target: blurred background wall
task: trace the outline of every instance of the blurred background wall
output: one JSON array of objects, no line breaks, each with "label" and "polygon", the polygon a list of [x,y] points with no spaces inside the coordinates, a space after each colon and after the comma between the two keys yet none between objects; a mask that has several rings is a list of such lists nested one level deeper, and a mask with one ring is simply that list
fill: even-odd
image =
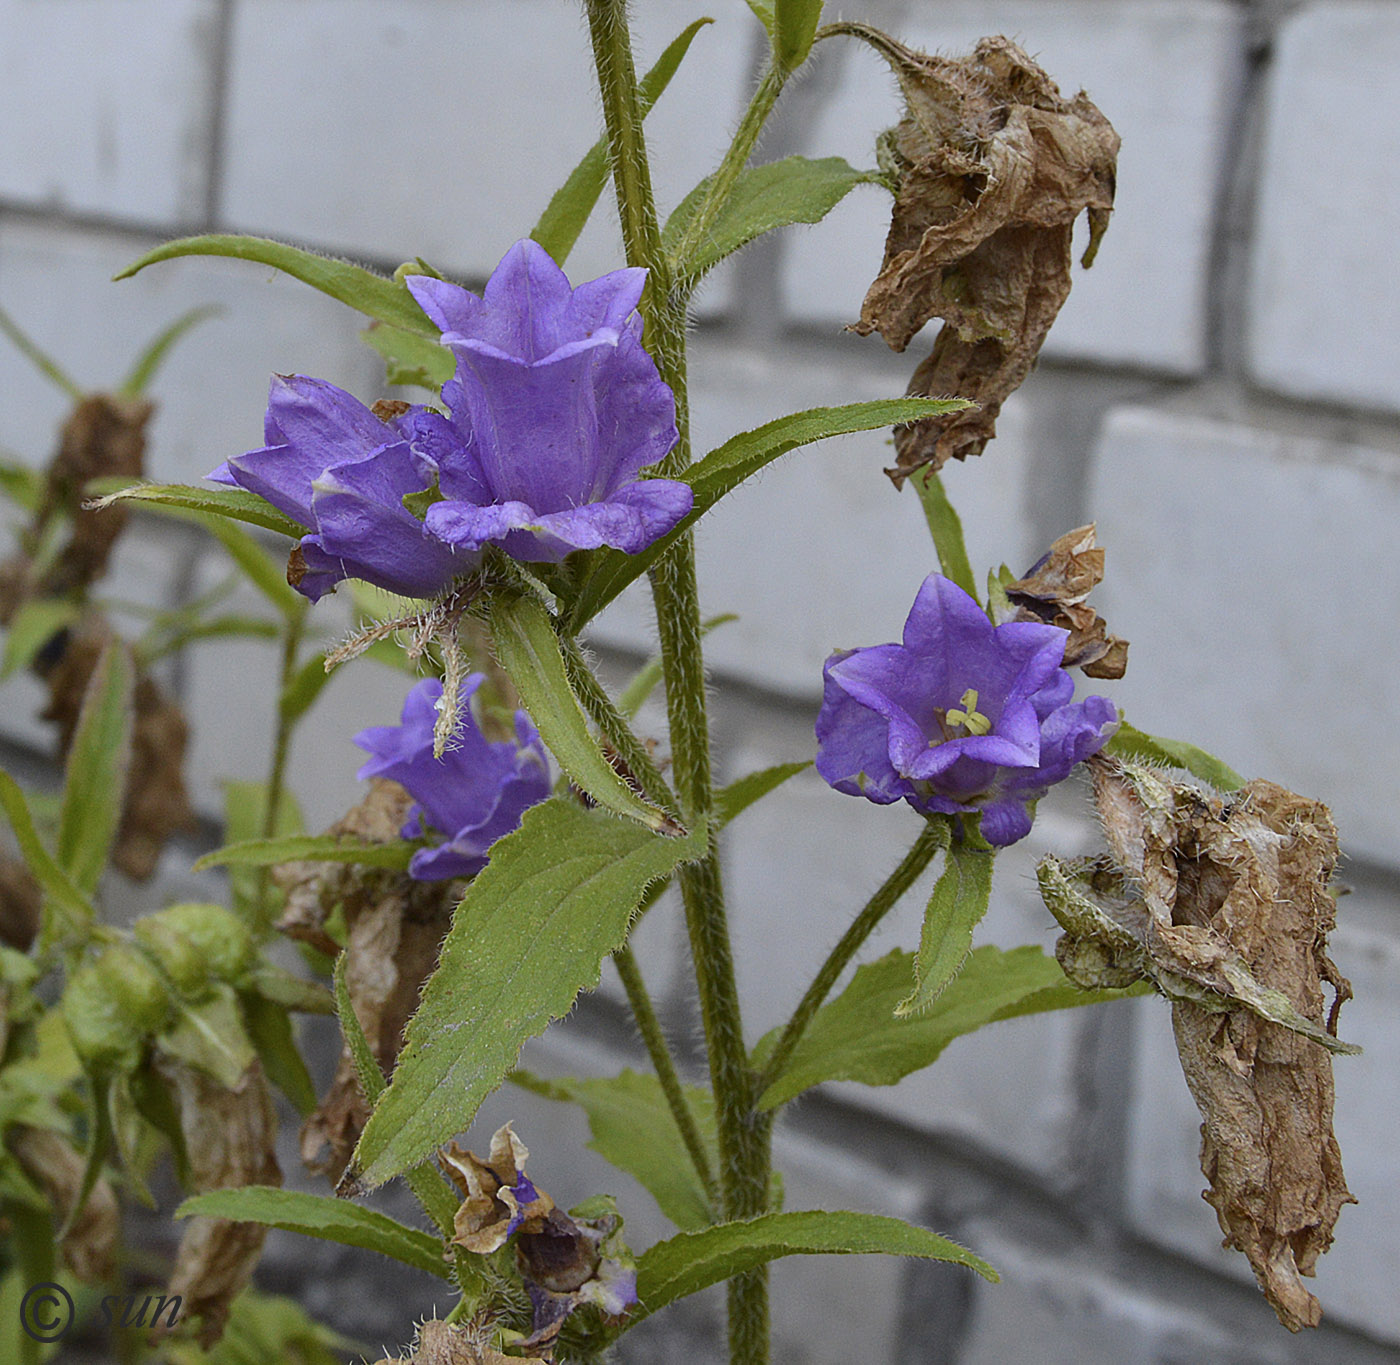
[{"label": "blurred background wall", "polygon": [[[1109,576],[1095,601],[1133,646],[1128,677],[1106,690],[1142,729],[1198,741],[1250,776],[1269,776],[1332,804],[1348,856],[1335,955],[1357,990],[1341,1031],[1368,1051],[1337,1063],[1337,1129],[1354,1193],[1316,1282],[1327,1316],[1321,1332],[1293,1340],[1279,1327],[1199,1196],[1197,1117],[1175,1061],[1166,1006],[1158,999],[1004,1024],[953,1045],[935,1071],[886,1090],[835,1084],[796,1108],[779,1144],[790,1208],[820,1202],[911,1216],[968,1243],[1002,1269],[1004,1284],[873,1258],[791,1261],[776,1269],[783,1362],[1400,1362],[1400,1192],[1394,1142],[1400,1111],[1400,554],[1400,270],[1400,3],[1261,0],[853,0],[841,9],[925,48],[961,52],[986,32],[1015,36],[1069,92],[1084,86],[1122,134],[1118,208],[1093,271],[1081,272],[1035,374],[1009,404],[985,456],[944,472],[980,572],[1002,560],[1022,572],[1062,530],[1097,518]],[[325,376],[370,401],[385,390],[358,316],[259,266],[188,258],[111,285],[112,273],[164,238],[212,230],[269,234],[389,269],[415,254],[471,286],[521,237],[600,128],[581,15],[568,0],[0,0],[0,304],[87,388],[116,383],[139,344],[186,307],[213,301],[225,310],[183,342],[156,384],[150,475],[192,482],[227,456],[258,445],[269,373]],[[721,774],[810,755],[822,660],[832,648],[893,639],[932,556],[914,493],[898,494],[880,472],[891,452],[877,433],[788,456],[707,520],[699,534],[704,611],[741,614],[709,639]],[[763,241],[715,275],[702,298],[692,346],[697,450],[788,410],[900,393],[915,360],[844,332],[881,260],[888,196],[863,185],[822,226]],[[912,840],[916,816],[837,796],[811,775],[792,782],[733,827],[726,846],[751,1039],[786,1015],[845,922]],[[761,36],[742,0],[638,0],[635,21],[644,66],[692,17],[715,16],[648,124],[664,209],[711,169],[753,86]],[[202,813],[217,820],[222,779],[264,775],[277,660],[253,643],[206,643],[172,669],[195,728],[191,775]],[[761,158],[799,152],[873,164],[873,136],[899,116],[891,77],[867,48],[832,41],[780,106]],[[297,742],[292,781],[314,830],[356,800],[354,732],[396,718],[403,676],[365,663],[339,676]],[[273,1239],[268,1282],[297,1284],[334,1326],[373,1341],[403,1339],[431,1299],[331,1247]],[[492,1098],[472,1137],[513,1115],[535,1154],[531,1169],[563,1202],[614,1189],[640,1242],[666,1231],[647,1196],[584,1149],[587,1131],[572,1111],[507,1091]],[[1029,873],[1039,852],[1092,847],[1082,788],[1045,802],[1033,835],[1000,862],[986,937],[1005,946],[1054,938]],[[184,601],[224,571],[181,527],[149,520],[128,533],[111,592],[157,605]],[[542,1072],[641,1065],[611,981],[528,1056]],[[0,343],[0,446],[42,464],[67,401]],[[647,920],[643,956],[674,1033],[693,1046],[698,1035],[672,906]],[[712,1298],[632,1347],[634,1360],[718,1360]],[[593,646],[615,678],[652,650],[647,602],[626,597],[597,624]],[[0,716],[8,763],[39,757],[51,743],[25,679],[16,679]],[[607,201],[568,264],[576,281],[622,263]],[[915,943],[920,903],[916,894],[871,945],[874,954]],[[173,850],[157,897],[189,892],[188,850]],[[331,599],[315,615],[344,631],[347,608]]]}]

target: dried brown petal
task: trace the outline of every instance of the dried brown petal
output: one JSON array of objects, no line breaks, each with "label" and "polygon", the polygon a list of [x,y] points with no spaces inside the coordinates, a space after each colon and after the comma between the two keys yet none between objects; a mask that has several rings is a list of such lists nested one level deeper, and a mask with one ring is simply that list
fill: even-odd
[{"label": "dried brown petal", "polygon": [[[1294,1331],[1321,1321],[1320,1305],[1301,1283],[1330,1245],[1340,1208],[1350,1201],[1332,1125],[1334,1095],[1330,1051],[1356,1051],[1335,1039],[1336,1011],[1352,991],[1327,955],[1327,936],[1335,923],[1335,902],[1328,889],[1338,856],[1337,833],[1327,806],[1258,779],[1226,799],[1205,793],[1154,769],[1097,756],[1091,763],[1098,807],[1113,858],[1069,866],[1047,858],[1039,871],[1046,902],[1067,932],[1056,950],[1070,977],[1083,984],[1146,976],[1173,1000],[1173,1026],[1186,1079],[1203,1117],[1201,1163],[1227,1246],[1244,1251],[1280,1321]],[[1324,1023],[1324,982],[1336,993]]]},{"label": "dried brown petal", "polygon": [[[82,1187],[86,1160],[61,1133],[18,1123],[9,1129],[5,1142],[21,1168],[49,1199],[60,1222],[65,1222]],[[77,1217],[59,1245],[65,1263],[79,1279],[89,1284],[109,1281],[115,1273],[115,1255],[120,1234],[120,1218],[117,1200],[107,1179],[99,1177]]]},{"label": "dried brown petal", "polygon": [[514,1188],[522,1182],[528,1151],[508,1123],[493,1135],[489,1155],[485,1161],[454,1143],[440,1153],[440,1162],[464,1200],[455,1216],[453,1242],[477,1254],[489,1254],[502,1246],[513,1231],[541,1231],[555,1206],[549,1195],[525,1181],[525,1185],[535,1196],[522,1206]]},{"label": "dried brown petal", "polygon": [[[382,1069],[389,1074],[396,1062],[406,1024],[417,1006],[421,986],[436,965],[438,951],[462,891],[460,882],[417,882],[404,873],[331,863],[304,862],[282,865],[273,876],[288,895],[279,929],[334,956],[340,948],[325,932],[325,921],[340,905],[347,932],[345,981],[359,1023]],[[301,1153],[308,1168],[337,1177],[346,1167],[369,1113],[348,1050],[343,1050],[332,1085],[301,1131]],[[376,778],[366,798],[326,831],[366,842],[397,842],[413,799],[396,783]]]},{"label": "dried brown petal", "polygon": [[1067,101],[1047,74],[1004,36],[981,39],[971,57],[951,59],[915,51],[862,24],[839,26],[871,42],[892,65],[905,96],[906,114],[884,147],[900,181],[881,271],[866,295],[857,332],[879,331],[897,352],[934,316],[945,320],[931,354],[915,371],[908,393],[969,398],[979,406],[896,429],[897,466],[889,472],[897,485],[915,469],[979,453],[993,434],[1001,404],[1025,379],[1071,286],[1072,226],[1081,211],[1089,213],[1090,243],[1083,262],[1089,265],[1112,209],[1119,138],[1109,123],[1082,92]]},{"label": "dried brown petal", "polygon": [[406,1357],[386,1358],[376,1365],[513,1365],[519,1358],[504,1355],[489,1344],[490,1331],[470,1324],[451,1324],[435,1319],[424,1322],[419,1329],[412,1354]]},{"label": "dried brown petal", "polygon": [[[157,1064],[175,1096],[194,1186],[197,1191],[253,1185],[281,1185],[281,1174],[275,1156],[277,1122],[267,1083],[259,1063],[253,1062],[234,1089],[227,1089],[204,1073],[169,1056],[161,1056]],[[201,1318],[199,1341],[206,1349],[221,1337],[232,1300],[247,1286],[260,1255],[267,1228],[256,1224],[195,1215],[188,1221],[179,1247],[168,1293],[182,1297],[182,1318]]]}]

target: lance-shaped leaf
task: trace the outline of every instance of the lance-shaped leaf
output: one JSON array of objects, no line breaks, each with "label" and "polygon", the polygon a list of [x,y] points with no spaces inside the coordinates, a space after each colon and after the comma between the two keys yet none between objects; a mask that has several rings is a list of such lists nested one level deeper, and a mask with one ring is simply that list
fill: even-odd
[{"label": "lance-shaped leaf", "polygon": [[940,476],[927,468],[914,482],[918,493],[943,574],[954,582],[976,601],[978,597],[975,578],[966,549],[961,519],[945,492]]},{"label": "lance-shaped leaf", "polygon": [[[875,180],[874,173],[857,171],[839,157],[816,159],[792,156],[743,171],[693,256],[677,262],[677,274],[694,282],[725,258],[771,230],[800,223],[817,224],[857,185]],[[708,195],[711,182],[708,177],[693,189],[669,217],[662,235],[663,250],[675,253],[689,225]]]},{"label": "lance-shaped leaf", "polygon": [[799,1211],[769,1214],[741,1222],[728,1223],[693,1232],[683,1232],[648,1249],[637,1260],[637,1288],[640,1304],[629,1321],[635,1322],[670,1303],[783,1256],[799,1254],[889,1254],[944,1261],[966,1266],[993,1283],[999,1278],[990,1265],[965,1248],[926,1229],[887,1216],[849,1211]]},{"label": "lance-shaped leaf", "polygon": [[553,624],[545,607],[534,596],[499,593],[491,601],[489,619],[498,659],[510,677],[545,744],[572,781],[602,807],[656,829],[674,830],[674,825],[665,814],[642,799],[609,763],[588,727],[586,716],[568,681],[567,670]]},{"label": "lance-shaped leaf", "polygon": [[451,1279],[440,1240],[376,1211],[337,1198],[267,1186],[246,1186],[207,1192],[185,1200],[174,1213],[177,1219],[201,1215],[241,1222],[252,1222],[375,1252],[440,1277]]},{"label": "lance-shaped leaf", "polygon": [[[1005,951],[989,945],[973,950],[961,972],[926,1012],[916,1017],[897,1017],[894,1009],[907,992],[913,957],[900,949],[858,969],[848,987],[819,1011],[780,1075],[767,1087],[758,1104],[772,1110],[813,1086],[831,1080],[849,1080],[874,1085],[889,1085],[932,1064],[953,1040],[993,1022],[1148,993],[1148,989],[1084,991],[1068,982],[1056,961],[1033,945]],[[761,1040],[755,1052],[755,1063],[761,1066],[782,1032],[776,1028]]]},{"label": "lance-shaped leaf", "polygon": [[[553,197],[530,235],[562,267],[602,193],[608,180],[607,141],[605,136],[593,145]],[[642,117],[646,116],[664,91],[700,29],[714,21],[708,17],[693,22],[665,49],[656,63],[639,83],[638,101]]]},{"label": "lance-shaped leaf", "polygon": [[731,438],[680,475],[694,490],[693,510],[673,530],[636,555],[610,550],[596,553],[588,576],[570,612],[570,625],[577,631],[647,570],[723,496],[779,457],[797,448],[831,437],[906,423],[966,406],[962,399],[903,398],[812,409],[786,416]]},{"label": "lance-shaped leaf", "polygon": [[203,305],[187,311],[159,333],[138,357],[128,375],[117,390],[117,396],[124,398],[137,398],[143,394],[170,351],[187,332],[204,320],[220,315],[223,311],[218,305]]},{"label": "lance-shaped leaf", "polygon": [[372,1188],[415,1164],[471,1122],[483,1098],[501,1084],[526,1040],[569,1011],[580,991],[597,985],[603,959],[621,944],[648,882],[667,876],[680,863],[703,856],[707,841],[703,828],[677,839],[654,834],[639,824],[556,797],[527,810],[520,829],[493,845],[488,866],[472,881],[442,948],[438,968],[425,986],[420,1007],[406,1029],[406,1043],[391,1082],[361,1136],[353,1164],[361,1188]]},{"label": "lance-shaped leaf", "polygon": [[[588,1117],[591,1139],[587,1145],[619,1169],[634,1177],[654,1198],[664,1214],[680,1229],[696,1229],[710,1226],[715,1215],[656,1076],[626,1070],[614,1078],[544,1080],[516,1070],[510,1077],[516,1084],[551,1099],[579,1104]],[[687,1085],[683,1091],[714,1163],[718,1161],[714,1105],[709,1090]]]},{"label": "lance-shaped leaf", "polygon": [[289,835],[268,839],[253,839],[225,846],[201,857],[193,866],[196,871],[216,866],[271,866],[294,861],[322,861],[358,864],[406,871],[413,851],[411,843],[367,843],[345,839],[332,835]]},{"label": "lance-shaped leaf", "polygon": [[134,670],[128,647],[114,640],[103,650],[89,682],[67,760],[57,843],[57,858],[80,891],[89,896],[95,891],[121,820],[130,757],[133,710]]},{"label": "lance-shaped leaf", "polygon": [[89,505],[97,510],[116,503],[135,503],[150,509],[185,508],[256,525],[298,540],[306,534],[306,529],[277,510],[260,497],[243,489],[203,487],[143,483],[108,492]]},{"label": "lance-shaped leaf", "polygon": [[773,43],[775,57],[780,67],[786,70],[793,70],[803,62],[809,54],[823,7],[822,0],[775,0]]},{"label": "lance-shaped leaf", "polygon": [[157,262],[191,255],[218,256],[251,261],[278,269],[370,317],[436,339],[438,332],[419,307],[405,285],[342,260],[326,257],[275,241],[251,236],[212,234],[173,240],[150,251],[113,277],[120,281]]},{"label": "lance-shaped leaf", "polygon": [[1245,785],[1245,780],[1227,764],[1209,753],[1187,742],[1150,735],[1123,721],[1105,748],[1105,752],[1121,758],[1149,760],[1185,770],[1221,791],[1234,791]]},{"label": "lance-shaped leaf", "polygon": [[974,930],[987,911],[991,889],[995,851],[979,838],[968,837],[949,846],[943,871],[934,886],[925,912],[919,948],[914,961],[915,988],[895,1009],[901,1017],[927,1011],[958,972],[970,953]]},{"label": "lance-shaped leaf", "polygon": [[812,766],[811,760],[780,764],[748,774],[723,787],[715,793],[714,827],[717,829],[727,824],[745,809],[797,774]]},{"label": "lance-shaped leaf", "polygon": [[44,892],[44,928],[40,939],[46,943],[67,932],[80,931],[96,917],[91,903],[44,846],[37,832],[23,791],[8,774],[0,770],[0,804],[11,824],[21,856]]}]

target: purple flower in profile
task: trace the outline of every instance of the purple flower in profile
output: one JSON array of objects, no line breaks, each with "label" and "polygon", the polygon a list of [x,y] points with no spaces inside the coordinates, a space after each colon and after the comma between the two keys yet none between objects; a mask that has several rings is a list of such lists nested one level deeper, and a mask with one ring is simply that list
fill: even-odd
[{"label": "purple flower in profile", "polygon": [[348,393],[327,382],[300,376],[275,376],[271,383],[265,426],[265,447],[233,458],[207,476],[211,480],[241,487],[258,495],[311,532],[302,539],[289,567],[289,581],[305,596],[316,601],[344,578],[358,578],[405,596],[433,597],[476,562],[434,537],[404,505],[403,497],[429,490],[436,471],[411,449],[406,434],[420,409],[381,418]]},{"label": "purple flower in profile", "polygon": [[515,740],[490,741],[479,731],[469,701],[484,680],[484,674],[471,674],[463,684],[462,721],[456,744],[439,759],[433,756],[433,733],[444,690],[439,680],[425,678],[410,691],[404,703],[400,725],[368,728],[355,736],[354,742],[373,756],[358,771],[359,778],[382,777],[400,783],[416,801],[402,830],[404,838],[420,838],[436,831],[446,842],[414,852],[409,868],[410,876],[423,881],[476,875],[486,864],[491,843],[517,828],[526,809],[549,796],[551,787],[545,749],[524,711],[515,713]]},{"label": "purple flower in profile", "polygon": [[647,272],[623,269],[574,288],[545,250],[527,238],[510,249],[479,296],[443,280],[413,275],[406,284],[458,360],[455,376],[442,390],[449,417],[423,412],[412,419],[414,447],[437,466],[441,499],[426,510],[426,527],[440,540],[468,554],[495,543],[519,561],[557,562],[573,550],[610,546],[635,554],[669,531],[689,512],[694,497],[689,486],[673,480],[639,478],[640,472],[666,455],[677,440],[674,397],[641,344],[642,323],[636,312]]},{"label": "purple flower in profile", "polygon": [[1117,709],[1103,696],[1073,702],[1074,681],[1061,665],[1068,632],[1035,622],[993,625],[971,597],[946,578],[934,573],[925,580],[905,623],[902,642],[835,653],[824,665],[824,699],[817,721],[817,770],[835,789],[886,805],[902,799],[923,814],[981,811],[980,833],[993,845],[1008,845],[1027,835],[1032,825],[1028,805],[1066,777],[1075,764],[1099,751],[1117,727]]}]

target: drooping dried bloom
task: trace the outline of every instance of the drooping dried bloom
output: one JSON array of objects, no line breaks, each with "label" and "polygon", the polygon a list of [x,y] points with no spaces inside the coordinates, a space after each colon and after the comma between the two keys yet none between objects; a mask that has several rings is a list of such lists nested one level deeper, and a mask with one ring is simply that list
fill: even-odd
[{"label": "drooping dried bloom", "polygon": [[555,1206],[552,1199],[532,1183],[524,1170],[529,1151],[515,1134],[508,1123],[494,1134],[486,1161],[453,1143],[441,1153],[441,1163],[463,1197],[454,1221],[453,1243],[479,1255],[494,1252],[522,1227],[538,1231]]},{"label": "drooping dried bloom", "polygon": [[546,252],[528,238],[510,249],[479,296],[446,281],[411,275],[407,285],[458,360],[455,376],[442,390],[451,418],[427,414],[414,418],[415,445],[438,466],[441,500],[428,507],[424,524],[441,540],[468,554],[494,543],[518,560],[554,562],[576,549],[612,546],[634,554],[673,528],[692,507],[693,493],[684,482],[638,478],[644,468],[662,459],[677,441],[674,398],[641,342],[642,324],[636,310],[645,282],[645,270],[622,269],[575,288]]},{"label": "drooping dried bloom", "polygon": [[1025,380],[1070,289],[1073,223],[1087,210],[1091,235],[1083,264],[1090,264],[1112,209],[1119,137],[1083,92],[1067,101],[1047,73],[1004,36],[983,39],[969,58],[947,59],[909,49],[876,30],[855,24],[842,27],[874,45],[889,62],[901,84],[908,112],[882,146],[899,184],[882,270],[865,297],[857,332],[877,331],[899,352],[932,317],[945,319],[931,355],[914,371],[909,394],[970,398],[978,406],[896,429],[896,485],[915,469],[979,453],[993,434],[1001,403]]},{"label": "drooping dried bloom", "polygon": [[402,834],[412,839],[435,833],[445,836],[445,843],[415,852],[409,866],[410,875],[423,881],[476,875],[485,865],[492,842],[517,828],[526,809],[550,795],[548,762],[537,732],[523,711],[515,713],[515,739],[496,742],[485,739],[472,712],[469,700],[485,680],[485,674],[471,674],[464,683],[455,746],[434,758],[434,733],[444,689],[438,679],[425,679],[413,688],[404,703],[400,725],[364,729],[354,742],[373,756],[357,773],[361,778],[386,777],[401,784],[416,800]]},{"label": "drooping dried bloom", "polygon": [[[1244,1252],[1280,1321],[1294,1331],[1320,1322],[1321,1307],[1302,1282],[1331,1243],[1339,1209],[1351,1199],[1332,1127],[1333,1087],[1330,1053],[1357,1051],[1335,1038],[1337,1009],[1352,992],[1326,953],[1336,907],[1327,888],[1338,857],[1337,833],[1326,806],[1259,779],[1223,798],[1174,780],[1157,769],[1098,757],[1092,763],[1096,798],[1111,857],[1067,865],[1048,858],[1038,872],[1046,903],[1066,931],[1056,953],[1070,978],[1087,987],[1149,979],[1173,1001],[1173,1024],[1184,1073],[1203,1118],[1201,1164],[1227,1246]],[[1323,982],[1336,993],[1324,1023]]]},{"label": "drooping dried bloom", "polygon": [[1096,525],[1091,523],[1060,536],[1045,555],[1021,578],[1005,585],[1005,592],[1014,612],[997,620],[1043,621],[1069,631],[1063,663],[1066,668],[1079,667],[1089,678],[1120,679],[1126,670],[1129,642],[1108,634],[1105,620],[1085,601],[1104,576],[1105,552],[1096,542]]},{"label": "drooping dried bloom", "polygon": [[1061,664],[1067,633],[1052,626],[1022,622],[993,626],[976,602],[950,580],[933,573],[923,583],[904,627],[903,642],[836,653],[826,662],[823,704],[817,722],[817,770],[837,790],[886,805],[902,799],[924,814],[980,811],[982,835],[996,846],[1020,840],[1032,827],[1028,804],[1066,777],[1076,763],[1099,751],[1117,726],[1117,711],[1101,696],[1073,702],[1074,683]]},{"label": "drooping dried bloom", "polygon": [[433,597],[476,563],[435,538],[404,504],[404,498],[429,491],[435,476],[434,466],[411,449],[408,437],[417,409],[400,412],[395,404],[385,405],[383,419],[348,393],[327,382],[300,376],[276,376],[271,382],[263,448],[232,458],[206,477],[254,492],[309,531],[294,551],[288,571],[289,582],[313,602],[345,578],[358,578],[407,597]]}]

